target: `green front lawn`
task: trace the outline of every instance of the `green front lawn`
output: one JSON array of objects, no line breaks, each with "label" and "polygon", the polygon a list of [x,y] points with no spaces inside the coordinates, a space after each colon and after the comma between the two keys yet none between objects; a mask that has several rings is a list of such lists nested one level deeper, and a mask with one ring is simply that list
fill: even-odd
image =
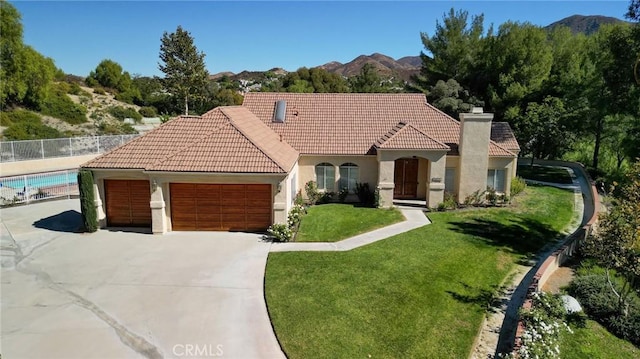
[{"label": "green front lawn", "polygon": [[517,168],[517,175],[525,179],[547,182],[556,183],[567,184],[571,184],[572,182],[571,176],[569,174],[566,170],[562,168],[552,167],[548,167],[536,165],[532,166],[528,165],[519,165]]},{"label": "green front lawn", "polygon": [[295,240],[298,242],[334,242],[395,223],[405,220],[403,216],[397,209],[382,209],[359,207],[348,204],[326,204],[313,206],[308,209],[308,214],[304,216],[300,225],[298,233]]},{"label": "green front lawn", "polygon": [[499,208],[433,213],[429,215],[433,224],[348,252],[304,252],[270,253],[265,278],[265,289],[268,308],[276,334],[285,352],[290,358],[379,357],[393,357],[454,358],[467,357],[493,295],[518,260],[531,254],[556,237],[572,218],[573,193],[553,188],[529,186],[513,208]]},{"label": "green front lawn", "polygon": [[622,359],[627,358],[631,359],[636,358],[640,358],[640,349],[636,347],[632,344],[611,334],[603,326],[592,320],[588,320],[585,328],[578,328],[571,326],[575,334],[563,333],[561,339],[561,352],[562,358],[569,359],[579,359],[583,358],[598,359],[606,359],[613,358]]}]

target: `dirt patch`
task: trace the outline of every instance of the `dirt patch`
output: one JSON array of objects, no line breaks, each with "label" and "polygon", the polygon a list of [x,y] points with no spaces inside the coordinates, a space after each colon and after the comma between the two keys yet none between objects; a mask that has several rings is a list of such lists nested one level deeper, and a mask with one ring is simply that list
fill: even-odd
[{"label": "dirt patch", "polygon": [[565,287],[571,283],[575,276],[575,270],[570,267],[560,267],[553,272],[546,282],[542,288],[543,292],[548,292],[553,294],[557,294],[561,292],[561,289]]}]

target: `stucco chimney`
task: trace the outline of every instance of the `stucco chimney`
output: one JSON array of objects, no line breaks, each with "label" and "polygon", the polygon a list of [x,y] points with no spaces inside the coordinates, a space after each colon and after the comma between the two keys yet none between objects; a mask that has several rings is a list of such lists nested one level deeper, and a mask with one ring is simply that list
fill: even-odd
[{"label": "stucco chimney", "polygon": [[460,132],[459,153],[460,157],[458,201],[462,202],[468,196],[478,190],[484,190],[486,187],[489,157],[489,146],[491,130],[491,123],[493,119],[493,114],[489,113],[483,113],[482,107],[474,107],[470,113],[460,113]]}]

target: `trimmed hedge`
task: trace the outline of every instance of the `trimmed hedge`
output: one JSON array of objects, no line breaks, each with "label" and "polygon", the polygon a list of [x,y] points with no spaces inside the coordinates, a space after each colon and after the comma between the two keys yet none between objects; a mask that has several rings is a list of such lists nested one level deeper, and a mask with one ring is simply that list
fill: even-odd
[{"label": "trimmed hedge", "polygon": [[93,188],[94,182],[92,172],[88,170],[80,170],[78,173],[78,180],[80,199],[81,212],[83,223],[86,231],[91,232],[97,231],[98,227],[97,212],[95,206],[95,200]]}]

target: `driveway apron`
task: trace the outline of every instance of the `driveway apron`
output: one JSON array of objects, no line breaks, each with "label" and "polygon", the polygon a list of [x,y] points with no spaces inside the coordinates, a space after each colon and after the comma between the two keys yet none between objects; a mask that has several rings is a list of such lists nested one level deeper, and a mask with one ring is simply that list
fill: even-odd
[{"label": "driveway apron", "polygon": [[175,232],[158,236],[127,230],[101,230],[92,234],[74,233],[80,224],[78,200],[63,200],[1,210],[2,257],[1,284],[1,354],[8,358],[172,358],[195,357],[252,358],[284,358],[270,323],[264,299],[263,277],[270,244],[263,242],[258,234],[215,232]]}]

